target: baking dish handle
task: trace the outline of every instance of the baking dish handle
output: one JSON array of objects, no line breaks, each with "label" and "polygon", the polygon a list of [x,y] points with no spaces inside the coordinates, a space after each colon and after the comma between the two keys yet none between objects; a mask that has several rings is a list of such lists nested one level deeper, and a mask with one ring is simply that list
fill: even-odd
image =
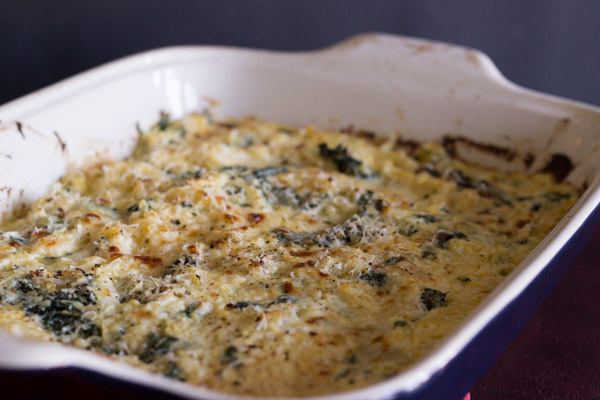
[{"label": "baking dish handle", "polygon": [[375,32],[359,34],[323,50],[323,52],[331,54],[351,52],[357,54],[366,62],[378,63],[383,68],[391,68],[400,73],[407,73],[411,75],[435,78],[435,81],[443,81],[447,84],[458,85],[486,82],[493,86],[516,87],[516,85],[505,78],[490,58],[485,54],[478,50],[457,45],[428,40]]}]

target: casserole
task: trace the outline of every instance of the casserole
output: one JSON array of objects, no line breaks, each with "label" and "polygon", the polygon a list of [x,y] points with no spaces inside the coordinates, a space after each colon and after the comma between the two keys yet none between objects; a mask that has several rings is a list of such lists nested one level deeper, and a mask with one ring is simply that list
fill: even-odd
[{"label": "casserole", "polygon": [[[131,152],[137,135],[135,128],[136,119],[146,128],[161,109],[177,116],[212,105],[218,114],[237,117],[253,114],[286,124],[310,123],[327,128],[353,126],[385,133],[399,131],[408,139],[430,140],[451,132],[456,138],[456,155],[473,162],[510,171],[529,172],[549,167],[578,188],[588,187],[578,203],[538,248],[434,351],[403,374],[367,388],[329,397],[386,398],[394,395],[404,398],[459,398],[489,366],[550,289],[564,267],[559,258],[569,254],[566,244],[590,219],[600,197],[598,167],[593,162],[598,156],[598,111],[593,108],[528,92],[506,82],[485,56],[471,50],[416,40],[380,35],[364,35],[322,52],[290,54],[211,48],[175,48],[146,53],[98,69],[12,103],[0,109],[4,132],[0,137],[2,182],[2,210],[5,214],[44,193],[48,184],[62,174],[67,166],[102,157],[122,158]],[[78,366],[194,398],[230,398],[234,397],[166,380],[71,348],[3,338],[0,364],[5,368],[45,368],[63,365]],[[490,152],[491,146],[470,144],[474,141],[497,146]]]}]

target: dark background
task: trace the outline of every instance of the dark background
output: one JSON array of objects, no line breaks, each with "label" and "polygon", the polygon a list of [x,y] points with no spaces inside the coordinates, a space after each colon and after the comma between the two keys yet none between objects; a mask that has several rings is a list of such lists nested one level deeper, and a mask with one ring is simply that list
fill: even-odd
[{"label": "dark background", "polygon": [[[307,50],[327,46],[360,32],[377,31],[421,37],[474,47],[488,54],[508,78],[523,86],[600,106],[600,2],[592,0],[522,1],[481,0],[389,1],[278,0],[256,1],[168,1],[146,0],[114,1],[0,1],[0,104],[85,70],[129,54],[158,47],[182,44],[216,44],[282,50]],[[600,243],[600,231],[520,336],[513,342],[495,367],[472,390],[473,399],[591,399],[600,397],[600,298],[598,289],[600,282],[598,247]],[[44,379],[50,384],[29,385],[26,378],[0,373],[0,386],[19,390],[22,399],[34,395],[85,392],[89,399],[110,396],[114,400],[144,397],[131,390],[117,389],[95,384],[69,373],[58,373]]]},{"label": "dark background", "polygon": [[355,0],[341,1],[327,0],[205,1],[109,0],[13,1],[0,0],[0,75],[4,78],[0,87],[0,104],[61,79],[111,60],[143,50],[179,44],[211,44],[241,46],[281,50],[306,50],[327,46],[354,34],[367,31],[381,31],[450,42],[480,49],[489,55],[509,79],[527,87],[595,104],[600,106],[600,2],[593,0],[459,0],[403,1]]}]

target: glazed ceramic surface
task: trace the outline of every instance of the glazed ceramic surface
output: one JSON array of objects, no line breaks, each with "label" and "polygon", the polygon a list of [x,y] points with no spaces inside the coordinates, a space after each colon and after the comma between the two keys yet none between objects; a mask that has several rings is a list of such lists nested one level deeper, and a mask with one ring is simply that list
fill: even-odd
[{"label": "glazed ceramic surface", "polygon": [[[355,127],[385,135],[392,134],[415,140],[438,140],[448,135],[462,138],[456,142],[456,154],[463,159],[508,171],[535,172],[550,166],[583,192],[581,199],[544,241],[465,319],[464,323],[429,354],[400,375],[356,391],[321,397],[325,399],[461,398],[471,385],[486,372],[559,279],[588,228],[598,220],[600,199],[600,109],[523,89],[505,80],[486,55],[470,49],[433,42],[381,34],[365,34],[327,49],[302,53],[285,53],[231,48],[195,46],[160,49],[136,55],[96,68],[0,107],[0,215],[6,217],[45,193],[51,183],[69,168],[103,158],[123,159],[133,150],[138,134],[135,126],[146,128],[156,121],[161,110],[175,117],[209,108],[218,116],[239,118],[250,115],[291,125],[313,124],[321,128]],[[98,355],[58,344],[33,342],[0,333],[0,369],[25,370],[65,367],[80,368],[186,397],[200,399],[228,399],[239,398],[159,377]]]}]

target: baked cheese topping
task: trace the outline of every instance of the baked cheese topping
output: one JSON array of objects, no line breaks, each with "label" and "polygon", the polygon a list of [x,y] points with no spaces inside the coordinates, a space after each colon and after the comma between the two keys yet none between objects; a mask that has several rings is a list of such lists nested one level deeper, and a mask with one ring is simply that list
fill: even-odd
[{"label": "baked cheese topping", "polygon": [[172,378],[226,392],[276,396],[311,396],[359,388],[395,375],[426,354],[503,280],[560,220],[579,197],[572,186],[555,183],[550,175],[506,174],[465,164],[452,158],[436,143],[409,144],[350,133],[320,131],[312,127],[295,128],[249,118],[240,121],[214,122],[209,115],[191,115],[172,123],[166,113],[152,129],[142,134],[134,154],[127,161],[108,161],[66,174],[22,216],[0,224],[0,328],[17,335],[65,343],[91,350]]}]

